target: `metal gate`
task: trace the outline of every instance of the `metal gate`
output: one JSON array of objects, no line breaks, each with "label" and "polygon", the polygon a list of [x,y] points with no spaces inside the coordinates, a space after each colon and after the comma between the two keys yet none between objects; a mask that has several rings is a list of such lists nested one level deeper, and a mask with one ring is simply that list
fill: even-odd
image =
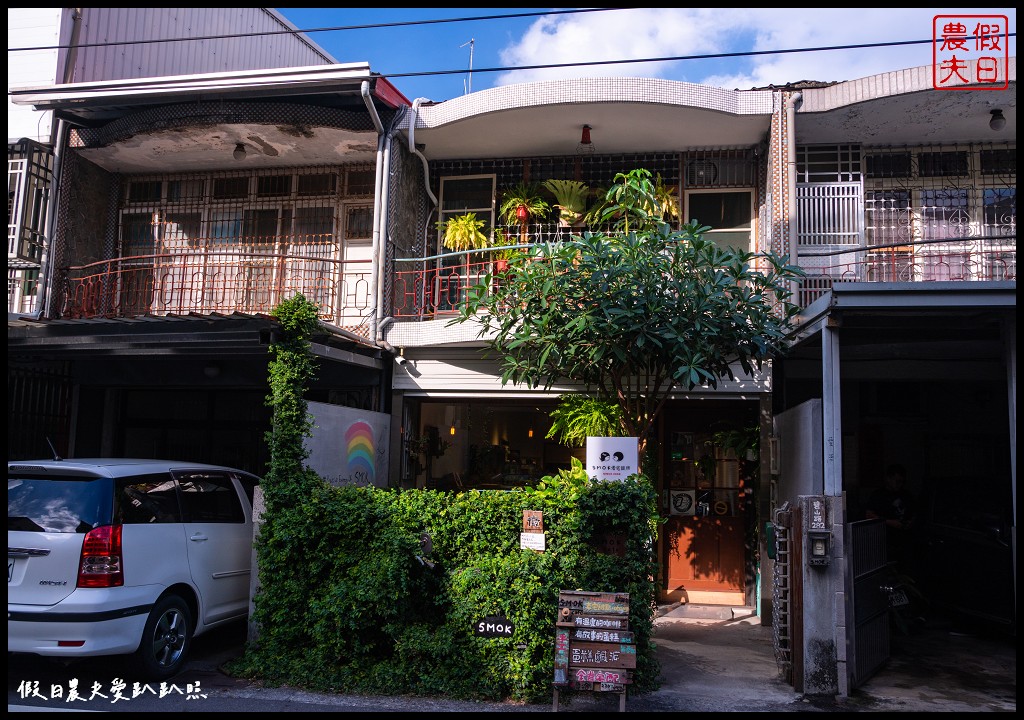
[{"label": "metal gate", "polygon": [[849,574],[846,585],[852,589],[849,601],[848,616],[854,619],[848,655],[849,690],[856,689],[881,668],[890,656],[890,631],[889,596],[886,590],[890,574],[887,559],[885,525],[883,520],[873,519],[846,524]]}]

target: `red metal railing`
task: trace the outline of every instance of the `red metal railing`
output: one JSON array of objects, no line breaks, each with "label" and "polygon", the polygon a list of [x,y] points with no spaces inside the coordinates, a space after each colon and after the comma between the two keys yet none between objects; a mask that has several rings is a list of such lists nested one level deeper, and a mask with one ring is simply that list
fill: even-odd
[{"label": "red metal railing", "polygon": [[[834,282],[911,282],[1016,280],[1016,236],[988,236],[935,241],[923,241],[822,252],[810,250],[799,255],[799,264],[808,272],[799,285],[797,303],[805,307],[829,290]],[[394,318],[421,319],[456,315],[467,300],[467,291],[483,279],[492,265],[486,250],[422,259],[399,261],[394,277]]]},{"label": "red metal railing", "polygon": [[1014,236],[983,236],[883,245],[821,253],[810,251],[798,255],[798,262],[808,274],[800,283],[797,301],[804,308],[829,290],[834,282],[954,282],[1016,280],[1016,240]]},{"label": "red metal railing", "polygon": [[[299,292],[318,305],[320,318],[364,334],[373,309],[371,260],[335,260],[296,255],[226,253],[140,255],[109,260],[66,269],[62,279],[62,316],[69,318],[122,317],[192,313],[270,313],[279,302]],[[1001,236],[907,243],[825,253],[808,251],[798,258],[808,275],[799,283],[798,304],[805,307],[823,294],[837,281],[883,282],[1016,280],[1016,236]],[[457,315],[465,304],[470,290],[494,270],[496,249],[492,249],[397,261],[393,279],[391,315],[397,319],[424,319]]]},{"label": "red metal railing", "polygon": [[348,328],[364,325],[372,307],[371,288],[372,269],[370,260],[336,260],[297,255],[218,252],[214,253],[136,255],[67,268],[63,277],[62,316],[70,318],[127,317],[149,314],[157,315],[222,312],[268,313],[283,300],[299,292],[318,305],[320,318]]},{"label": "red metal railing", "polygon": [[453,316],[459,313],[468,299],[468,291],[485,279],[488,274],[495,270],[494,249],[459,253],[409,261],[400,261],[394,276],[393,292],[394,306],[392,314],[395,318],[434,318],[440,316]]}]

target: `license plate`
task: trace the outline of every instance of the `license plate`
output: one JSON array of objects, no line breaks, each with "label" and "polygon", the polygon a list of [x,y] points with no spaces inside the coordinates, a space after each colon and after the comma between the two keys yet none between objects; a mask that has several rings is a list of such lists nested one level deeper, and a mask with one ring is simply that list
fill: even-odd
[{"label": "license plate", "polygon": [[900,607],[909,605],[909,599],[905,591],[901,589],[895,589],[889,592],[889,603],[891,607]]}]

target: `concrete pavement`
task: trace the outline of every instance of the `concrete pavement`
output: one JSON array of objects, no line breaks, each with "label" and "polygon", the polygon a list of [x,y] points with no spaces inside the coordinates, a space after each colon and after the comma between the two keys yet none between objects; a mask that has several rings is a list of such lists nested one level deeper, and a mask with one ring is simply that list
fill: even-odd
[{"label": "concrete pavement", "polygon": [[[891,661],[874,677],[847,698],[801,696],[780,678],[770,628],[745,607],[662,606],[655,621],[654,638],[662,668],[662,687],[656,692],[626,699],[626,712],[967,712],[1016,710],[1016,638],[970,634],[937,622],[914,637],[894,638]],[[79,708],[104,711],[225,712],[552,712],[552,703],[521,704],[404,697],[375,697],[313,693],[293,688],[267,688],[250,681],[225,675],[219,668],[241,647],[237,642],[229,649],[212,651],[198,657],[174,683],[201,686],[204,698],[191,700],[169,696],[143,706],[137,701],[113,704],[93,703]],[[588,693],[560,702],[558,712],[618,712],[619,695]],[[40,705],[33,701],[16,702],[9,691],[9,705]],[[68,706],[58,701],[46,705],[63,709]]]}]

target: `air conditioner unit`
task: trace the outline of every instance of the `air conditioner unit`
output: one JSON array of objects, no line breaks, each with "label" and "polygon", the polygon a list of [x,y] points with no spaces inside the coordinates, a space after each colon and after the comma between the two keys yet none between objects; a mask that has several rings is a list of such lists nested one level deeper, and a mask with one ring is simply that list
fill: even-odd
[{"label": "air conditioner unit", "polygon": [[711,159],[694,159],[687,162],[686,175],[687,185],[691,187],[709,186],[714,184],[718,181],[719,170],[718,161]]},{"label": "air conditioner unit", "polygon": [[674,515],[693,516],[695,511],[695,490],[672,490],[670,496],[670,514]]}]

